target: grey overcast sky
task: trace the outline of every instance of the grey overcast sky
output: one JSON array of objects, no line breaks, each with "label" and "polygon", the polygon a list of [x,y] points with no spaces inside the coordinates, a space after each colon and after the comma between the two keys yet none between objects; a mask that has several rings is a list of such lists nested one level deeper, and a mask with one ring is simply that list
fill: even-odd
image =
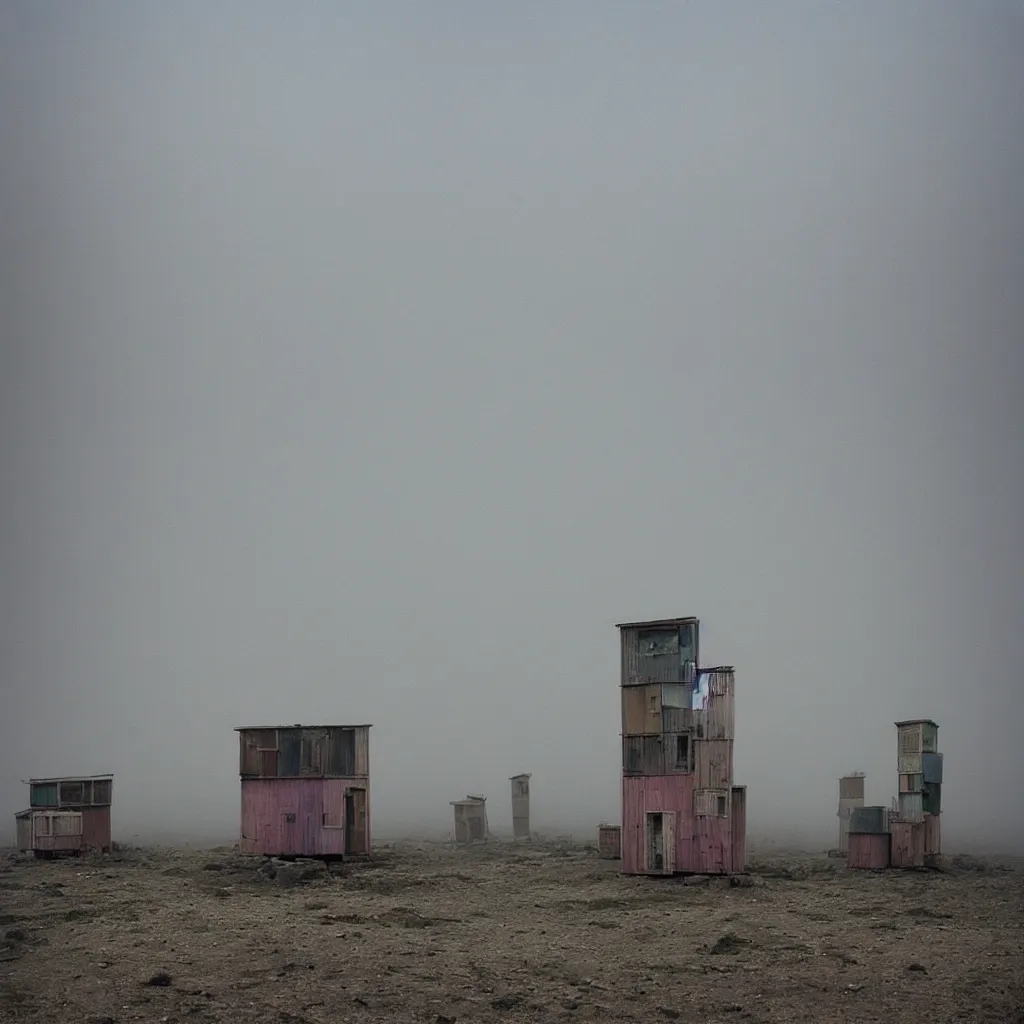
[{"label": "grey overcast sky", "polygon": [[115,772],[115,838],[232,838],[238,830],[237,724],[371,722],[372,810],[378,834],[449,824],[449,799],[484,791],[495,827],[511,824],[507,776],[532,770],[535,826],[579,833],[619,814],[618,621],[691,614],[702,617],[702,655],[737,666],[737,765],[755,835],[833,837],[839,773],[866,770],[868,802],[888,802],[897,790],[895,718],[935,717],[946,762],[944,833],[948,844],[1024,845],[1024,705],[1020,670],[1024,264],[1024,4],[1005,2],[468,3],[2,3],[0,7],[0,408],[3,580],[0,590],[0,836],[10,835],[31,774]]}]

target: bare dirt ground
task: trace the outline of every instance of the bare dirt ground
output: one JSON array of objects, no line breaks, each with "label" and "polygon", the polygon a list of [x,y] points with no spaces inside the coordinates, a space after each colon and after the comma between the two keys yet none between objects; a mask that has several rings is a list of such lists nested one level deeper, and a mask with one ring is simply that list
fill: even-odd
[{"label": "bare dirt ground", "polygon": [[618,876],[618,863],[599,860],[594,849],[553,842],[516,846],[493,842],[464,851],[426,842],[383,847],[370,864],[330,870],[302,863],[274,873],[226,849],[198,852],[129,850],[104,858],[48,862],[0,853],[0,1020],[90,1022],[269,1022],[301,1024],[336,1022],[658,1021],[705,1022],[879,1021],[924,1023],[1024,1021],[1024,875],[1019,866],[953,857],[943,873],[851,872],[822,856],[754,859],[746,879],[641,879]]}]

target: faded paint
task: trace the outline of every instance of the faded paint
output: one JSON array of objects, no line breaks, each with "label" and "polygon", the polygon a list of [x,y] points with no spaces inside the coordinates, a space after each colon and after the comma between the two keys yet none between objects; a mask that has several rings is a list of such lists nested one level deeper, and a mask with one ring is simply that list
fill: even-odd
[{"label": "faded paint", "polygon": [[468,796],[463,800],[449,802],[454,810],[455,838],[457,843],[467,843],[485,839],[489,832],[486,813],[486,798],[475,796]]},{"label": "faded paint", "polygon": [[898,800],[899,816],[908,821],[922,821],[924,811],[923,802],[923,794],[919,792],[915,793],[909,792],[899,794]]},{"label": "faded paint", "polygon": [[111,806],[98,806],[96,807],[83,807],[80,812],[82,816],[82,847],[90,851],[108,853],[112,850],[111,817]]},{"label": "faded paint", "polygon": [[692,683],[699,654],[699,624],[697,618],[688,617],[676,619],[620,624],[621,664],[621,681],[623,685],[657,682]]},{"label": "faded paint", "polygon": [[27,810],[18,813],[16,816],[16,848],[22,852],[30,852],[32,849],[32,810]]},{"label": "faded paint", "polygon": [[713,789],[694,789],[693,810],[695,817],[711,817],[724,818],[729,817],[729,790]]},{"label": "faded paint", "polygon": [[622,872],[629,874],[647,874],[646,816],[652,813],[675,814],[674,844],[675,871],[693,871],[693,775],[661,775],[659,776],[624,777],[622,781],[622,799],[623,817],[621,829],[621,842]]},{"label": "faded paint", "polygon": [[694,744],[694,756],[696,779],[696,787],[701,790],[716,789],[723,789],[731,786],[732,780],[733,740],[696,740]]},{"label": "faded paint", "polygon": [[731,817],[699,816],[694,818],[694,840],[692,849],[693,863],[692,870],[705,874],[729,874],[732,870],[732,828]]},{"label": "faded paint", "polygon": [[923,778],[921,774],[899,774],[899,794],[921,793],[923,788]]},{"label": "faded paint", "polygon": [[940,785],[943,780],[943,754],[935,752],[926,752],[922,754],[922,774],[924,783],[936,785]]},{"label": "faded paint", "polygon": [[516,839],[530,838],[529,811],[530,788],[529,784],[530,774],[521,774],[510,778],[513,815],[513,834]]},{"label": "faded paint", "polygon": [[735,689],[734,670],[730,667],[721,667],[708,671],[708,691],[705,703],[704,740],[730,740],[734,739],[735,705],[734,697]]},{"label": "faded paint", "polygon": [[924,854],[927,864],[929,858],[937,858],[941,856],[941,844],[940,815],[925,814],[924,819]]},{"label": "faded paint", "polygon": [[918,775],[922,773],[922,758],[921,754],[910,754],[899,756],[897,762],[898,774],[914,775]]},{"label": "faded paint", "polygon": [[663,746],[664,754],[664,770],[666,774],[691,772],[694,766],[694,748],[692,736],[689,732],[665,733]]},{"label": "faded paint", "polygon": [[660,734],[662,730],[662,687],[658,683],[638,686],[625,686],[621,687],[623,735],[634,736],[649,734]]},{"label": "faded paint", "polygon": [[934,721],[925,719],[896,722],[898,737],[898,755],[912,755],[927,752],[933,752],[937,750],[937,736],[938,726]]},{"label": "faded paint", "polygon": [[851,814],[850,823],[850,833],[872,833],[879,834],[888,832],[888,809],[884,806],[876,805],[855,808]]},{"label": "faded paint", "polygon": [[896,868],[917,868],[924,867],[925,830],[923,820],[910,821],[894,820],[891,824],[891,867]]},{"label": "faded paint", "polygon": [[290,778],[294,777],[345,778],[367,777],[369,773],[369,725],[296,726],[239,728],[240,774],[242,778]]},{"label": "faded paint", "polygon": [[863,773],[855,773],[839,778],[839,795],[841,803],[845,800],[852,801],[858,801],[861,803],[852,805],[862,805],[864,799],[865,777]]},{"label": "faded paint", "polygon": [[370,853],[369,784],[365,777],[320,779],[322,778],[243,779],[241,786],[241,811],[242,825],[239,847],[240,853],[270,856],[328,856],[365,855]]},{"label": "faded paint", "polygon": [[746,786],[734,786],[731,790],[731,869],[733,873],[744,873],[746,869],[745,851],[746,847]]},{"label": "faded paint", "polygon": [[884,870],[890,866],[890,833],[855,833],[851,832],[849,836],[849,846],[847,858],[847,866],[852,869],[869,870]]},{"label": "faded paint", "polygon": [[661,775],[665,773],[665,761],[664,738],[660,735],[653,736],[626,736],[622,737],[623,751],[623,773],[629,775]]},{"label": "faded paint", "polygon": [[598,849],[600,858],[615,860],[621,859],[621,826],[617,825],[601,824],[598,828]]}]

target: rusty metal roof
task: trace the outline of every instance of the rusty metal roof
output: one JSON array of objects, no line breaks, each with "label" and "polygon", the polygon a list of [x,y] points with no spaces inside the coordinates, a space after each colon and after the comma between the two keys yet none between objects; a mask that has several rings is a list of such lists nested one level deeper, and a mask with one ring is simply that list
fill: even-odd
[{"label": "rusty metal roof", "polygon": [[235,727],[234,731],[238,732],[247,731],[265,731],[283,729],[347,729],[372,728],[371,724],[367,723],[353,724],[297,724],[285,724],[254,726]]},{"label": "rusty metal roof", "polygon": [[696,624],[698,621],[697,617],[689,616],[677,618],[632,622],[616,624],[616,628],[620,629],[631,628],[646,628],[673,627],[691,624]]}]

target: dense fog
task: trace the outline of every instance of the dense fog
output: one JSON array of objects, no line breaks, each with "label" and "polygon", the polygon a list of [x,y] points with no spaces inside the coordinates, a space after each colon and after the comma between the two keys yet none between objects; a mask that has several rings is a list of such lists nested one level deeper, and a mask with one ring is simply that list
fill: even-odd
[{"label": "dense fog", "polygon": [[370,723],[372,822],[377,837],[450,829],[452,799],[483,792],[494,831],[511,828],[508,776],[530,770],[535,829],[583,835],[620,815],[619,621],[699,615],[702,661],[736,666],[736,781],[747,786],[751,837],[824,846],[834,841],[839,774],[866,771],[868,803],[888,803],[897,791],[895,719],[930,716],[941,726],[944,847],[1024,847],[1024,827],[1010,781],[1024,777],[1018,636],[1024,563],[1020,542],[1024,230],[1024,14],[1019,4],[930,2],[881,7],[850,4],[467,4],[0,4],[0,420],[4,556],[0,681],[0,840],[11,841],[30,777],[113,771],[116,841],[231,841],[239,831],[238,725]]}]

